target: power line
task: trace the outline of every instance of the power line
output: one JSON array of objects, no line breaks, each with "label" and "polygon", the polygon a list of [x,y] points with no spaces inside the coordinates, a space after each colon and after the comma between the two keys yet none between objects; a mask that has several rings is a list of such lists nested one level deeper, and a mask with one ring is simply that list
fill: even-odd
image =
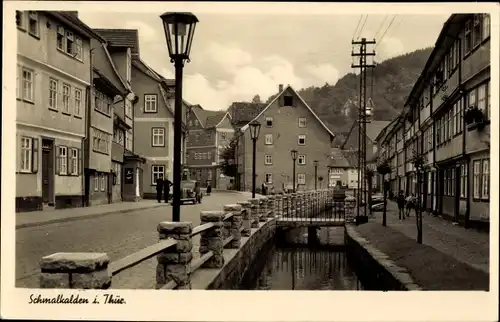
[{"label": "power line", "polygon": [[368,15],[366,15],[366,17],[359,32],[357,39],[359,40],[360,37],[365,25],[368,18]]},{"label": "power line", "polygon": [[364,15],[361,15],[359,19],[353,35],[352,38],[353,39],[354,39],[359,27],[360,23],[363,18]]},{"label": "power line", "polygon": [[390,22],[388,26],[382,35],[380,39],[374,49],[374,51],[377,47],[382,41],[387,32],[393,23],[396,17],[396,15],[394,15],[394,16]]},{"label": "power line", "polygon": [[385,16],[379,28],[375,34],[374,39],[378,38],[377,37],[377,36],[382,29],[383,26],[388,17],[388,15],[385,15]]}]

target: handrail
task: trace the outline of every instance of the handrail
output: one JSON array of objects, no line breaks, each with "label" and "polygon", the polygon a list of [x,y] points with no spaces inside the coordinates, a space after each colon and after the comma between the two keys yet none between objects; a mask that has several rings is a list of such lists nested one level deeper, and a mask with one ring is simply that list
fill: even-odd
[{"label": "handrail", "polygon": [[230,212],[232,213],[228,213],[224,216],[223,221],[225,221],[229,219],[234,216],[234,213]]},{"label": "handrail", "polygon": [[196,227],[192,230],[191,237],[196,236],[194,235],[200,234],[200,233],[213,227],[214,227],[214,224],[212,223],[205,223],[207,224],[200,225]]},{"label": "handrail", "polygon": [[118,260],[111,262],[108,267],[112,275],[113,276],[119,273],[124,270],[135,266],[146,260],[151,258],[156,255],[164,251],[164,250],[177,244],[177,241],[173,239],[166,239],[138,251],[130,255]]},{"label": "handrail", "polygon": [[233,240],[234,236],[230,235],[232,236],[230,236],[225,239],[224,239],[223,243],[223,247],[224,247],[228,244]]},{"label": "handrail", "polygon": [[191,262],[191,273],[193,273],[195,271],[209,259],[213,256],[214,252],[210,251],[204,254],[200,257],[196,259]]}]

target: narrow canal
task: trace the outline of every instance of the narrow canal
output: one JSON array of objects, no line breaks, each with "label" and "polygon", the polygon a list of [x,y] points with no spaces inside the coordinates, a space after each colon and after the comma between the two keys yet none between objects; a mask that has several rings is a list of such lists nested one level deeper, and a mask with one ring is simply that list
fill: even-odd
[{"label": "narrow canal", "polygon": [[[243,279],[239,289],[246,290],[363,290],[364,288],[355,271],[350,265],[344,244],[344,228],[340,227],[320,228],[316,234],[309,233],[307,228],[298,228],[279,233],[265,245]],[[315,234],[318,238],[310,238]]]}]

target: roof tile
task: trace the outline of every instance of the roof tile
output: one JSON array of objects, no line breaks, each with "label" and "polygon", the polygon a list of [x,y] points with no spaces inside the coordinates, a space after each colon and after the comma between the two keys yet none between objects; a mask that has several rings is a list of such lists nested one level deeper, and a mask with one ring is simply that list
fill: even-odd
[{"label": "roof tile", "polygon": [[93,30],[103,37],[107,42],[110,47],[130,47],[133,54],[139,54],[139,44],[138,29],[100,29],[98,28]]}]

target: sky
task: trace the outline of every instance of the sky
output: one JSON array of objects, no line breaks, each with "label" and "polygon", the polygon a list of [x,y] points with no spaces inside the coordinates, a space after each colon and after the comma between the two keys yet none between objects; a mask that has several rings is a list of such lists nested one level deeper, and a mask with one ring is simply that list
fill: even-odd
[{"label": "sky", "polygon": [[[334,85],[338,79],[347,73],[352,72],[351,65],[352,38],[363,37],[383,41],[367,49],[375,49],[377,62],[422,48],[433,46],[445,21],[450,16],[446,14],[420,15],[397,15],[391,14],[369,15],[361,31],[362,19],[355,36],[354,32],[362,15],[306,14],[222,14],[206,13],[196,14],[199,20],[195,33],[191,53],[191,62],[186,64],[184,70],[183,98],[191,104],[200,104],[205,110],[225,110],[232,102],[249,101],[258,93],[263,101],[278,91],[279,84],[290,85],[297,89],[313,86]],[[110,28],[139,29],[140,56],[148,65],[167,78],[173,78],[174,70],[169,58],[159,13],[111,13],[79,11],[80,19],[93,28]]]}]

